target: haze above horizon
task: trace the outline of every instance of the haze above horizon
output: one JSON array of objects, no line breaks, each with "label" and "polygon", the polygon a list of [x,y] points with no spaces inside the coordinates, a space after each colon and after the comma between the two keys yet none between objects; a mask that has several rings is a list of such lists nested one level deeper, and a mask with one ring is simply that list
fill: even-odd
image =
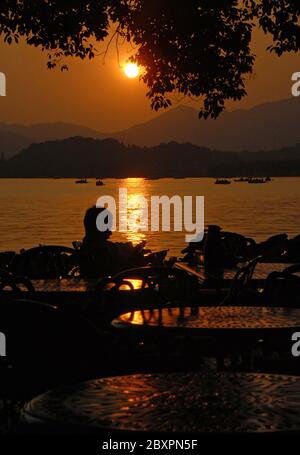
[{"label": "haze above horizon", "polygon": [[[146,95],[146,87],[136,79],[127,79],[120,68],[115,54],[112,50],[107,57],[104,66],[101,58],[97,58],[93,61],[68,60],[69,71],[62,73],[58,70],[48,70],[46,66],[46,55],[39,50],[23,44],[9,46],[0,42],[0,70],[7,75],[7,96],[1,99],[0,122],[28,124],[62,122],[84,125],[102,132],[116,132],[158,117],[164,111],[152,112]],[[275,101],[290,97],[291,89],[291,74],[299,70],[295,54],[287,54],[279,58],[265,50],[269,42],[262,32],[256,32],[253,43],[253,48],[257,56],[254,73],[247,82],[248,96],[240,102],[230,103],[226,106],[229,111],[252,107],[266,102]],[[185,104],[197,109],[197,102]],[[175,100],[173,107],[179,105]],[[123,55],[129,50],[124,48]]]}]

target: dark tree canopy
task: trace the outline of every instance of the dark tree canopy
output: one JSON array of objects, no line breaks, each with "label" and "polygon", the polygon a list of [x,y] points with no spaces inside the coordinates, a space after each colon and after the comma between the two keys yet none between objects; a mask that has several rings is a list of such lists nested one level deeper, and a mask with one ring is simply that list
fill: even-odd
[{"label": "dark tree canopy", "polygon": [[255,26],[259,26],[273,38],[273,43],[268,50],[273,51],[280,55],[285,52],[298,51],[300,47],[300,0],[294,0],[120,0],[0,0],[0,32],[5,41],[10,43],[24,37],[29,45],[40,47],[49,53],[48,68],[58,65],[63,69],[67,68],[63,58],[69,56],[76,56],[82,58],[93,58],[98,52],[97,44],[107,38],[110,33],[117,43],[119,39],[130,41],[133,46],[132,60],[145,69],[141,77],[148,87],[148,96],[154,110],[171,105],[170,96],[173,93],[202,100],[200,116],[216,118],[223,109],[226,100],[238,100],[246,95],[245,77],[252,72],[255,57],[250,48],[252,33]]}]

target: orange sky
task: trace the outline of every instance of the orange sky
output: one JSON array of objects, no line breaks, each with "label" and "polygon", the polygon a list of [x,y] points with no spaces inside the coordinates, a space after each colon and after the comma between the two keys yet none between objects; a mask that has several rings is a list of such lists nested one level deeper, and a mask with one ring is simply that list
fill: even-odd
[{"label": "orange sky", "polygon": [[[22,44],[11,46],[0,42],[0,70],[7,75],[7,97],[0,97],[0,122],[17,123],[33,123],[62,121],[80,124],[106,132],[124,129],[150,119],[159,114],[152,112],[145,96],[146,88],[140,81],[126,78],[119,66],[113,45],[104,65],[102,57],[97,57],[94,61],[69,59],[69,71],[62,73],[57,69],[49,71],[46,66],[46,55],[39,50]],[[291,74],[300,70],[299,54],[289,54],[279,58],[264,51],[268,42],[262,32],[257,32],[254,38],[253,47],[257,55],[254,75],[247,81],[248,97],[241,102],[228,104],[229,111],[242,107],[247,108],[264,102],[291,97]],[[125,61],[128,49],[125,45],[121,51],[121,61]]]}]

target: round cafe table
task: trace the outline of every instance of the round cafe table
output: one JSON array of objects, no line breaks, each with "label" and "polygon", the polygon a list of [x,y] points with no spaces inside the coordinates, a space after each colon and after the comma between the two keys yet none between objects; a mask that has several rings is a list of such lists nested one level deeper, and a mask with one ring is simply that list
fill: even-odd
[{"label": "round cafe table", "polygon": [[171,349],[176,349],[176,341],[186,337],[187,343],[183,343],[181,347],[188,356],[195,359],[202,356],[216,358],[218,368],[222,369],[224,365],[224,359],[229,356],[234,364],[240,358],[244,366],[249,370],[253,369],[254,352],[258,345],[263,352],[290,352],[292,345],[291,337],[293,333],[300,331],[300,310],[291,308],[243,307],[222,307],[190,307],[168,308],[134,311],[122,315],[112,321],[112,325],[121,333],[128,335],[136,342],[147,341],[151,344],[156,343],[157,349],[162,355],[168,356]]},{"label": "round cafe table", "polygon": [[155,432],[168,433],[237,433],[300,432],[300,382],[298,377],[266,374],[223,373],[208,370],[197,373],[163,374],[142,374],[98,379],[48,392],[35,398],[25,406],[23,417],[24,423],[37,425],[44,431],[105,434],[115,432],[137,432],[142,434]]},{"label": "round cafe table", "polygon": [[188,307],[168,308],[133,311],[122,315],[111,322],[114,328],[135,331],[139,330],[145,332],[154,331],[184,333],[202,335],[200,334],[211,335],[230,335],[273,335],[277,336],[281,333],[292,333],[300,329],[300,310],[291,308],[244,307],[217,307]]}]

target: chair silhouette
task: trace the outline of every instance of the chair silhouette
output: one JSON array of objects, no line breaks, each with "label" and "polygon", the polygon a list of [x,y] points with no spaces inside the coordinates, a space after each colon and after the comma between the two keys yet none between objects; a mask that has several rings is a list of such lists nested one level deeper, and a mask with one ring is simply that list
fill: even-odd
[{"label": "chair silhouette", "polygon": [[288,267],[281,272],[272,272],[267,278],[265,282],[265,286],[263,296],[266,305],[270,306],[281,307],[285,307],[300,308],[300,276],[295,274],[300,273],[300,264],[295,264]]},{"label": "chair silhouette", "polygon": [[10,271],[16,275],[26,277],[32,279],[63,278],[72,274],[72,270],[77,266],[77,257],[78,253],[75,249],[63,246],[59,246],[45,245],[29,249],[14,257],[10,266]]},{"label": "chair silhouette", "polygon": [[56,318],[57,308],[44,303],[30,300],[20,300],[4,301],[0,303],[0,331],[5,334],[7,342],[7,356],[5,359],[6,368],[2,372],[1,378],[2,382],[2,390],[7,397],[15,394],[22,395],[22,391],[27,390],[34,384],[38,386],[38,380],[45,371],[49,371],[50,365],[55,365],[55,352],[57,353],[58,347],[56,342],[57,338],[57,329]]},{"label": "chair silhouette", "polygon": [[0,302],[3,298],[3,291],[11,290],[15,294],[21,294],[25,291],[32,293],[34,293],[35,289],[31,281],[27,278],[16,276],[11,273],[7,272],[6,270],[0,269]]},{"label": "chair silhouette", "polygon": [[105,367],[103,359],[109,357],[109,342],[101,330],[89,322],[84,313],[65,311],[60,307],[33,300],[18,299],[13,301],[1,302],[0,307],[0,332],[5,334],[7,342],[7,356],[1,370],[0,380],[1,388],[1,396],[5,395],[8,399],[15,396],[19,399],[31,394],[37,395],[41,389],[47,388],[74,380],[81,380],[85,375],[96,374]]},{"label": "chair silhouette", "polygon": [[[240,234],[232,232],[221,231],[222,246],[224,251],[224,267],[228,267],[235,266],[239,262],[249,260],[255,257],[256,247],[256,242],[251,238],[247,238]],[[191,265],[198,262],[195,257],[199,253],[204,253],[204,248],[207,231],[205,231],[204,239],[200,242],[196,242],[190,243],[188,247],[181,251],[186,254],[185,258]]]},{"label": "chair silhouette", "polygon": [[247,265],[239,268],[234,278],[230,289],[228,293],[224,299],[219,305],[237,305],[242,303],[242,298],[249,292],[251,280],[257,264],[262,260],[263,256],[259,256],[249,261]]},{"label": "chair silhouette", "polygon": [[251,259],[255,253],[256,243],[253,239],[245,237],[241,234],[229,232],[221,232],[222,242],[224,250],[224,254],[225,266],[235,266],[238,262]]},{"label": "chair silhouette", "polygon": [[118,301],[124,301],[140,303],[140,305],[157,304],[164,305],[172,303],[190,303],[198,297],[198,282],[197,278],[182,270],[170,267],[160,266],[148,266],[125,270],[115,275],[101,280],[97,283],[96,290],[103,296],[107,296],[109,300]]}]

